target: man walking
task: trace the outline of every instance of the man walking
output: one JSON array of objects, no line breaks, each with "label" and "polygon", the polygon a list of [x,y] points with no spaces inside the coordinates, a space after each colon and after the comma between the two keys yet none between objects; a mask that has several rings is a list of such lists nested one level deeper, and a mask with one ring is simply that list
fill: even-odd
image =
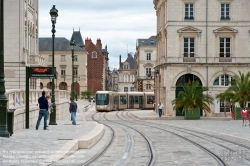
[{"label": "man walking", "polygon": [[38,99],[39,107],[40,111],[39,109],[39,114],[38,119],[36,125],[36,130],[38,130],[42,117],[44,117],[44,130],[48,130],[47,127],[47,115],[48,107],[49,107],[47,98],[45,96],[45,91],[42,91],[42,96]]},{"label": "man walking", "polygon": [[162,110],[164,106],[160,101],[158,105],[158,109],[159,117],[163,116],[162,115]]},{"label": "man walking", "polygon": [[70,105],[69,110],[71,114],[72,120],[72,124],[75,125],[76,125],[76,119],[77,105],[74,101],[74,100],[71,96],[70,101],[71,101]]}]

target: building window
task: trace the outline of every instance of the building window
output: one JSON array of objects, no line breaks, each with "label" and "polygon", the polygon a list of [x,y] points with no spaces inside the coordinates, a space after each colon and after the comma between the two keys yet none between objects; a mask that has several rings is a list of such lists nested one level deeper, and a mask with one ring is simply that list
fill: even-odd
[{"label": "building window", "polygon": [[124,92],[128,92],[128,87],[124,87]]},{"label": "building window", "polygon": [[74,55],[74,61],[76,61],[77,63],[78,59],[78,55]]},{"label": "building window", "polygon": [[49,55],[49,62],[52,62],[52,55]]},{"label": "building window", "polygon": [[130,82],[134,82],[134,75],[130,75]]},{"label": "building window", "polygon": [[146,84],[146,89],[149,90],[151,89],[151,84]]},{"label": "building window", "polygon": [[61,68],[61,76],[67,75],[66,74],[66,69],[65,68]]},{"label": "building window", "polygon": [[74,77],[77,77],[78,75],[78,68],[74,68],[73,74],[74,72]]},{"label": "building window", "polygon": [[97,58],[97,53],[96,52],[92,52],[92,58]]},{"label": "building window", "polygon": [[128,82],[128,75],[124,75],[124,82]]},{"label": "building window", "polygon": [[61,62],[65,62],[66,61],[65,56],[66,55],[61,55]]},{"label": "building window", "polygon": [[195,42],[194,44],[195,40],[194,38],[184,38],[184,57],[194,57],[195,53],[194,51],[195,47]]},{"label": "building window", "polygon": [[151,74],[151,68],[146,68],[146,76],[150,76]]},{"label": "building window", "polygon": [[230,102],[220,100],[220,112],[230,112],[230,105],[231,107]]},{"label": "building window", "polygon": [[130,87],[130,91],[133,92],[134,91],[134,87]]},{"label": "building window", "polygon": [[225,20],[228,20],[230,19],[230,5],[228,4],[221,4],[221,19],[223,20],[227,19]]},{"label": "building window", "polygon": [[194,4],[185,4],[185,19],[188,20],[193,20],[194,18]]},{"label": "building window", "polygon": [[231,84],[232,77],[228,75],[223,75],[219,76],[214,82],[213,85],[216,86],[230,86]]},{"label": "building window", "polygon": [[231,38],[220,38],[220,57],[231,57]]},{"label": "building window", "polygon": [[150,60],[151,60],[151,53],[147,53],[147,58],[145,59]]},{"label": "building window", "polygon": [[128,69],[128,65],[124,65],[123,68],[124,69]]}]

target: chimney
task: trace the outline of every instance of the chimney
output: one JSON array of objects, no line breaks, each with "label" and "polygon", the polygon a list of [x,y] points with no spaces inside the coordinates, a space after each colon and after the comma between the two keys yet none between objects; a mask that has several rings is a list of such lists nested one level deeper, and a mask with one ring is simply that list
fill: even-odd
[{"label": "chimney", "polygon": [[92,39],[87,37],[85,40],[85,46],[88,46],[92,41],[90,40]]},{"label": "chimney", "polygon": [[120,60],[119,65],[121,69],[121,54],[119,58]]},{"label": "chimney", "polygon": [[101,40],[102,39],[98,38],[96,44],[97,47],[100,51],[102,49],[102,45]]}]

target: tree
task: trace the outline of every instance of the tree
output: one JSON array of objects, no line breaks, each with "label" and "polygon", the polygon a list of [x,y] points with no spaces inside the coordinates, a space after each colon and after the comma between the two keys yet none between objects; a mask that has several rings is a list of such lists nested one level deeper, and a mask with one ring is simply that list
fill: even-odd
[{"label": "tree", "polygon": [[81,92],[81,96],[84,97],[84,96],[89,97],[91,94],[92,96],[92,91],[91,90],[87,90],[83,92]]},{"label": "tree", "polygon": [[218,95],[217,96],[216,98],[222,100],[227,101],[234,105],[235,103],[239,103],[240,107],[242,108],[246,107],[247,101],[249,101],[250,99],[250,72],[246,72],[248,73],[245,75],[239,71],[239,75],[234,75],[232,79],[231,84],[225,92]]},{"label": "tree", "polygon": [[199,85],[199,81],[193,81],[183,85],[183,89],[184,91],[179,92],[177,98],[172,101],[173,109],[178,109],[176,108],[182,107],[182,111],[183,113],[186,109],[189,112],[193,112],[194,108],[198,108],[199,110],[201,109],[207,112],[210,112],[211,110],[209,106],[211,105],[209,104],[213,104],[213,98],[207,94],[202,93],[209,90],[208,89],[207,87],[200,87]]}]

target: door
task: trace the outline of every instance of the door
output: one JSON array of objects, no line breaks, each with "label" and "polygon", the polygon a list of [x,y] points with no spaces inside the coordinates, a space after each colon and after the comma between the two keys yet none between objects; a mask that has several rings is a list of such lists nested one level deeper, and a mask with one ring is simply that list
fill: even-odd
[{"label": "door", "polygon": [[130,96],[129,101],[129,108],[132,109],[134,108],[134,96]]}]

